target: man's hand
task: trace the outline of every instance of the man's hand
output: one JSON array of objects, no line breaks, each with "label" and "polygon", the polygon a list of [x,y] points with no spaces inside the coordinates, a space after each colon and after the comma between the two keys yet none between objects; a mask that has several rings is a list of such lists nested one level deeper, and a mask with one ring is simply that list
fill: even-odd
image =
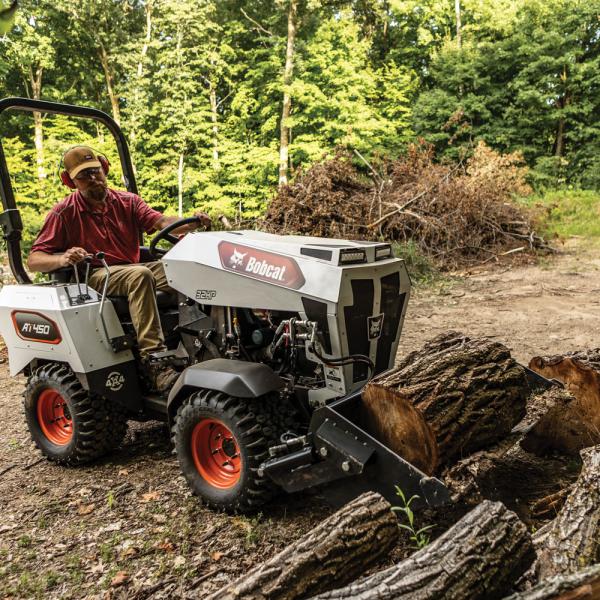
[{"label": "man's hand", "polygon": [[193,215],[199,219],[198,224],[191,224],[192,230],[201,227],[203,227],[208,230],[211,227],[212,223],[211,219],[207,213],[201,211],[197,211]]},{"label": "man's hand", "polygon": [[82,248],[78,247],[72,247],[63,253],[60,257],[60,266],[65,267],[77,264],[84,260],[88,256],[88,252]]}]

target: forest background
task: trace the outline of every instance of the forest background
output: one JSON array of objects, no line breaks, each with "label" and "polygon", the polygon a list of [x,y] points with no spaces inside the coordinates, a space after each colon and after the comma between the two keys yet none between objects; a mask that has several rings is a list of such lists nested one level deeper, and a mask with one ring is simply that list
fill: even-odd
[{"label": "forest background", "polygon": [[[106,111],[122,126],[129,143],[141,195],[154,207],[174,215],[205,208],[213,216],[223,214],[238,223],[261,216],[274,192],[301,170],[344,147],[369,162],[402,156],[410,142],[423,138],[435,145],[437,160],[463,160],[481,139],[500,152],[520,151],[529,167],[530,183],[538,190],[576,189],[599,190],[600,180],[600,0],[74,0],[21,0],[14,28],[0,40],[0,95],[27,97],[90,106]],[[47,210],[67,192],[58,179],[60,157],[69,144],[86,143],[107,154],[113,166],[112,185],[120,186],[118,156],[111,136],[94,123],[41,114],[5,113],[0,121],[2,140],[25,225],[26,246],[38,230]]]}]

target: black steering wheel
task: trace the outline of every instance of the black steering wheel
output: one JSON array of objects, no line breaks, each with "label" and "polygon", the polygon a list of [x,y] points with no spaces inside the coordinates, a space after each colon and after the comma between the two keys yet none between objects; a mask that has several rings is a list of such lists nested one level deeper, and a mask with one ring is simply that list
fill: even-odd
[{"label": "black steering wheel", "polygon": [[162,240],[166,240],[173,245],[179,242],[179,238],[171,234],[170,232],[180,227],[188,224],[201,222],[200,217],[192,216],[194,217],[183,218],[171,223],[155,234],[151,241],[148,249],[150,253],[154,258],[158,259],[166,254],[169,250],[161,248],[157,248],[157,244]]}]

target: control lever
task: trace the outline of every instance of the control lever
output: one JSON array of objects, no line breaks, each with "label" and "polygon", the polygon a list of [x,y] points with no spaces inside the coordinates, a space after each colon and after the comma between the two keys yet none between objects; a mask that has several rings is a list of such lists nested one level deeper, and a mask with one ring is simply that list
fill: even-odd
[{"label": "control lever", "polygon": [[[109,336],[103,313],[103,309],[104,305],[107,295],[107,291],[110,275],[110,270],[105,260],[105,252],[98,252],[95,256],[96,259],[100,261],[102,265],[106,272],[106,276],[104,282],[101,297],[99,309],[99,314],[104,333],[108,344],[112,345],[110,336]],[[89,262],[88,264],[88,271],[89,269]]]},{"label": "control lever", "polygon": [[78,295],[76,299],[76,303],[82,304],[91,299],[89,292],[89,284],[88,286],[90,264],[92,260],[92,256],[86,256],[84,260],[86,264],[85,279],[85,295],[82,291],[79,273],[78,264],[74,264],[73,266],[75,278],[78,290]]}]

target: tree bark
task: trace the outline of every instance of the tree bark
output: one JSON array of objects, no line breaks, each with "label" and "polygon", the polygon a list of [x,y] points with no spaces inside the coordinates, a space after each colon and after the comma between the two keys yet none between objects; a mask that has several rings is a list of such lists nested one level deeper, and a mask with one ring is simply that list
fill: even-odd
[{"label": "tree bark", "polygon": [[178,216],[181,218],[183,215],[183,185],[184,163],[184,154],[185,153],[181,152],[179,157],[177,175],[178,173]]},{"label": "tree bark", "polygon": [[503,600],[595,600],[600,597],[600,565],[595,565],[566,576],[558,576],[552,577],[542,582],[530,590],[512,595]]},{"label": "tree bark", "polygon": [[209,96],[211,113],[212,131],[212,142],[213,150],[212,148],[213,160],[213,168],[216,172],[220,169],[219,148],[218,110],[217,94],[216,87],[212,78],[209,81]]},{"label": "tree bark", "polygon": [[[529,389],[524,369],[512,358],[508,349],[500,343],[485,339],[472,339],[456,332],[447,332],[426,343],[423,348],[406,356],[395,369],[375,379],[373,384],[386,387],[397,400],[367,403],[366,410],[371,412],[372,419],[380,423],[402,421],[402,414],[396,417],[398,410],[396,404],[409,403],[419,411],[435,435],[440,465],[445,465],[482,448],[489,446],[508,435],[513,427],[523,418]],[[392,447],[401,449],[401,439]]]},{"label": "tree bark", "polygon": [[485,501],[465,516],[442,536],[407,559],[385,570],[378,572],[344,588],[318,595],[312,600],[386,600],[448,598],[476,600],[481,599],[491,600],[502,597],[511,590],[512,584],[528,567],[535,555],[530,537],[524,524],[502,504]]},{"label": "tree bark", "polygon": [[118,97],[114,91],[113,76],[110,67],[109,58],[105,47],[103,43],[99,41],[99,57],[104,73],[107,87],[107,91],[111,102],[113,117],[117,124],[120,124],[120,110]]},{"label": "tree bark", "polygon": [[278,554],[212,595],[208,600],[293,600],[308,597],[315,593],[348,583],[356,578],[388,553],[398,539],[398,524],[389,503],[376,493],[369,492],[349,503],[299,540],[286,548]]},{"label": "tree bark", "polygon": [[564,398],[559,402],[545,424],[541,423],[539,428],[552,429],[552,436],[562,443],[569,452],[576,453],[581,449],[600,443],[600,349],[569,353],[564,355],[540,356],[532,358],[528,367],[549,379],[555,379],[563,383],[574,399],[568,401]]},{"label": "tree bark", "polygon": [[[508,508],[516,512],[524,523],[531,523],[540,517],[539,513],[545,511],[550,513],[552,517],[556,516],[561,505],[561,493],[577,478],[577,473],[566,465],[563,457],[553,455],[541,457],[526,452],[521,446],[522,434],[513,434],[491,448],[477,452],[454,464],[444,472],[443,478],[451,493],[454,504],[472,505],[480,502],[484,499],[503,502]],[[553,505],[556,509],[551,513]]]},{"label": "tree bark", "polygon": [[297,0],[289,0],[288,19],[287,38],[286,57],[283,80],[284,86],[282,113],[280,128],[280,149],[279,172],[279,186],[286,185],[288,181],[287,175],[288,171],[289,153],[289,140],[290,130],[288,122],[291,112],[291,97],[290,86],[292,82],[294,51],[294,46],[296,33],[297,11]]},{"label": "tree bark", "polygon": [[553,522],[538,549],[538,569],[540,580],[555,575],[573,573],[582,568],[600,561],[600,445],[582,450],[583,468],[573,490],[567,499],[564,506]]},{"label": "tree bark", "polygon": [[[33,111],[34,127],[34,144],[36,152],[36,165],[38,182],[41,184],[46,179],[47,175],[44,165],[44,151],[43,128],[43,121],[42,114],[38,111]],[[33,99],[38,100],[41,98],[43,75],[43,67],[38,67],[34,70],[30,65],[30,73],[31,95]],[[42,193],[41,185],[38,192]]]}]

